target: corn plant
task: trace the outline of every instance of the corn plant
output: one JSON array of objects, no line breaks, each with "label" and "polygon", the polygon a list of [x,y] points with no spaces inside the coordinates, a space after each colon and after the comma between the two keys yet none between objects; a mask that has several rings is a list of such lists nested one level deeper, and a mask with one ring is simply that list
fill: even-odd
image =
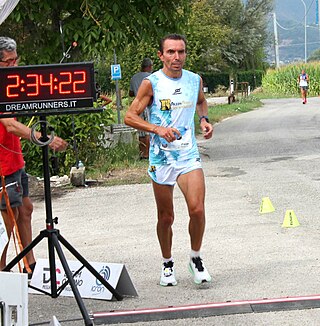
[{"label": "corn plant", "polygon": [[308,63],[298,63],[292,64],[275,69],[268,69],[262,79],[262,84],[263,92],[275,96],[275,95],[282,96],[299,96],[300,90],[298,82],[298,77],[302,70],[305,70],[308,75],[310,79],[308,92],[309,96],[318,96],[320,93],[320,86],[318,80],[320,80],[320,63],[316,62],[312,62]]}]

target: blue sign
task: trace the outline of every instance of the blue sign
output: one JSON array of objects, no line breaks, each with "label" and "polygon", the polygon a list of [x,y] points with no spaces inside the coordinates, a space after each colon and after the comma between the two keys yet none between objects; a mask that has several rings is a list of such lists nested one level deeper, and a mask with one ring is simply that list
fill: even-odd
[{"label": "blue sign", "polygon": [[117,80],[121,79],[121,69],[120,64],[114,64],[116,65],[111,65],[111,76],[112,80]]}]

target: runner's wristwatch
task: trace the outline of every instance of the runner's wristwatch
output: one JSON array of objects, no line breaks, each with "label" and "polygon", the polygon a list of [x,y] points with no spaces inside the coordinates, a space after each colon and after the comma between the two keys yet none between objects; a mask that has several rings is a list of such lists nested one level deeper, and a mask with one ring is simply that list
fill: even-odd
[{"label": "runner's wristwatch", "polygon": [[201,123],[201,120],[203,119],[207,120],[205,121],[209,123],[209,119],[208,116],[201,116],[199,119],[199,123]]}]

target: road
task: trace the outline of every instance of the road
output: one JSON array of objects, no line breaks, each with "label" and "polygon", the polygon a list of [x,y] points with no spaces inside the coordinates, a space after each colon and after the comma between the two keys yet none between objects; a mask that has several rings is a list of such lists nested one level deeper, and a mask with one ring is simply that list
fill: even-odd
[{"label": "road", "polygon": [[[83,300],[89,312],[174,306],[220,302],[315,295],[320,294],[319,272],[320,218],[319,213],[320,165],[320,98],[311,98],[306,106],[298,99],[266,100],[262,108],[230,118],[216,125],[214,139],[207,141],[199,140],[206,179],[207,195],[206,200],[207,224],[202,253],[205,263],[213,277],[213,283],[205,289],[200,289],[192,284],[187,268],[189,249],[189,240],[187,232],[187,213],[182,194],[177,188],[174,193],[175,211],[173,254],[176,262],[178,286],[164,289],[158,285],[161,260],[155,229],[155,205],[150,184],[121,186],[102,188],[81,188],[60,198],[54,198],[53,203],[54,216],[59,216],[58,228],[66,239],[89,261],[116,263],[124,264],[137,291],[140,296],[119,301]],[[202,318],[140,323],[138,325],[252,325],[317,325],[320,318],[320,309],[289,310],[257,313],[231,314]],[[45,295],[29,295],[29,321],[31,325],[40,325],[56,316],[62,325],[83,325],[78,307],[73,298],[59,297],[55,299]],[[33,227],[35,236],[44,228],[44,203],[35,203]],[[294,228],[283,228],[282,224],[287,210],[293,210],[301,226]],[[269,197],[276,211],[265,215],[258,212],[263,197]],[[47,245],[43,242],[36,247],[36,257],[47,258]]]}]

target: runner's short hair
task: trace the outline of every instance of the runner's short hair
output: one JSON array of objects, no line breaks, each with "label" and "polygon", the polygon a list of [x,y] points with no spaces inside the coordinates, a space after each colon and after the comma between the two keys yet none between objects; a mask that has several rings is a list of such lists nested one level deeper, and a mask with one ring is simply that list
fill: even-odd
[{"label": "runner's short hair", "polygon": [[184,35],[178,34],[171,34],[167,35],[163,38],[160,41],[159,45],[159,49],[160,53],[163,53],[163,45],[166,39],[174,40],[180,40],[184,41],[185,45],[185,48],[187,48],[187,44],[186,37]]},{"label": "runner's short hair", "polygon": [[152,60],[149,58],[145,58],[142,60],[141,67],[142,69],[152,66],[153,64]]}]

